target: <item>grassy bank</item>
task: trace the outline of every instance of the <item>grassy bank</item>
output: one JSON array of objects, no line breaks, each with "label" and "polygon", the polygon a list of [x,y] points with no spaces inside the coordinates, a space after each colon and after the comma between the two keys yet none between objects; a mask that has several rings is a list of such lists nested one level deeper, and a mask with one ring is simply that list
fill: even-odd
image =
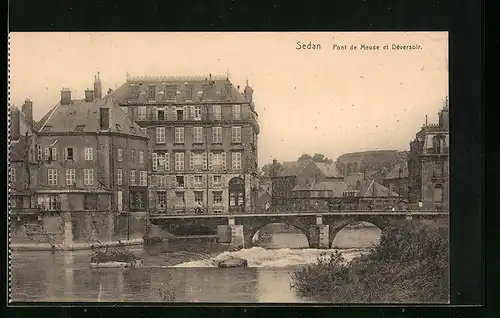
[{"label": "grassy bank", "polygon": [[380,244],[364,255],[349,262],[345,261],[339,253],[324,254],[319,258],[317,263],[304,268],[292,274],[292,287],[304,296],[322,301],[356,303],[447,303],[449,298],[448,277],[448,226],[431,221],[412,220],[395,227],[386,228],[382,233]]}]

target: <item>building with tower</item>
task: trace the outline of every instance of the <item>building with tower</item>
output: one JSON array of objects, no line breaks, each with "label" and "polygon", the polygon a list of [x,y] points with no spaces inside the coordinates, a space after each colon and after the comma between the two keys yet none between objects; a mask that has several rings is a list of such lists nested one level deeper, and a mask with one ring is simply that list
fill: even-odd
[{"label": "building with tower", "polygon": [[252,210],[256,206],[258,194],[257,168],[258,164],[258,138],[259,130],[258,117],[253,100],[253,89],[247,84],[243,90],[233,85],[228,76],[214,76],[210,75],[200,77],[128,77],[126,83],[109,93],[108,97],[117,102],[125,113],[140,126],[145,133],[150,137],[147,158],[150,164],[149,211],[153,213],[234,213]]},{"label": "building with tower", "polygon": [[410,144],[410,151],[408,157],[408,189],[409,199],[411,203],[420,203],[424,206],[440,208],[447,208],[449,201],[449,108],[448,99],[446,98],[444,105],[439,114],[439,120],[437,124],[430,124],[426,123],[416,135],[414,140]]}]

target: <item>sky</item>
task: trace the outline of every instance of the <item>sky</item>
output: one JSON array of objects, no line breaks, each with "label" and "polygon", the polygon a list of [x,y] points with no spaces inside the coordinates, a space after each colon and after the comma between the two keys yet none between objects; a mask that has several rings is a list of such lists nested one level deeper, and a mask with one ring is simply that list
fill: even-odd
[{"label": "sky", "polygon": [[[259,164],[263,165],[275,158],[281,161],[294,161],[303,153],[322,153],[333,160],[344,153],[371,150],[406,150],[428,115],[428,123],[437,122],[438,113],[448,92],[448,36],[447,32],[307,33],[119,33],[10,33],[10,103],[20,107],[26,98],[32,99],[34,107],[34,119],[38,120],[59,101],[61,87],[71,88],[74,98],[83,98],[84,89],[93,87],[94,75],[99,71],[104,93],[109,88],[116,88],[125,82],[127,74],[134,76],[182,76],[229,75],[232,83],[243,87],[247,79],[254,90],[254,100],[259,117],[261,132],[259,136]],[[415,50],[392,50],[393,44],[421,46]],[[303,44],[319,44],[321,49],[297,49],[298,40]],[[360,49],[363,44],[369,46],[379,46],[378,50]],[[333,45],[346,46],[346,50],[334,50]],[[383,45],[389,45],[389,50],[384,50]],[[351,45],[357,46],[357,50],[351,50]]]}]

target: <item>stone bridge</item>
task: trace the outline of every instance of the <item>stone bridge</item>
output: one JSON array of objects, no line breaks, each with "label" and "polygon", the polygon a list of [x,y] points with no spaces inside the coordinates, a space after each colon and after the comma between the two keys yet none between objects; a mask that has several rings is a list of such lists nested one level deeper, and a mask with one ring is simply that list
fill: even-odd
[{"label": "stone bridge", "polygon": [[322,213],[310,212],[275,213],[271,214],[233,214],[193,215],[150,215],[150,222],[175,235],[217,234],[220,243],[229,243],[237,247],[250,248],[252,244],[252,239],[259,229],[271,223],[283,223],[298,229],[305,235],[311,248],[330,248],[336,236],[344,227],[355,222],[368,222],[378,227],[382,230],[389,225],[400,223],[409,218],[424,219],[441,219],[447,221],[449,215],[447,211],[403,211],[399,212],[375,211],[339,211]]}]

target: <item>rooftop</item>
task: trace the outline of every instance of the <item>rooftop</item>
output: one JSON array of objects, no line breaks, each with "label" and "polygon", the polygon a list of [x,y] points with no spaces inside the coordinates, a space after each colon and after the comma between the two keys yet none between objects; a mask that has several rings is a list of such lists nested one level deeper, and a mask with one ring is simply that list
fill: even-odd
[{"label": "rooftop", "polygon": [[72,100],[69,105],[62,105],[59,103],[43,117],[35,127],[37,131],[60,133],[81,132],[101,132],[100,123],[100,109],[103,108],[109,109],[109,117],[110,129],[105,131],[147,138],[149,138],[136,123],[126,115],[114,100],[107,98],[105,99],[96,99],[91,102],[83,100]]},{"label": "rooftop", "polygon": [[[155,77],[151,76],[135,77],[129,77],[125,83],[111,92],[108,96],[112,98],[120,104],[124,104],[136,102],[141,103],[147,103],[149,95],[149,88],[154,86],[155,101],[163,101],[167,100],[167,90],[175,94],[175,101],[229,101],[248,102],[245,97],[243,92],[243,88],[239,89],[233,85],[229,79],[225,76],[209,76],[163,76]],[[229,94],[226,94],[226,88],[229,88]]]}]

